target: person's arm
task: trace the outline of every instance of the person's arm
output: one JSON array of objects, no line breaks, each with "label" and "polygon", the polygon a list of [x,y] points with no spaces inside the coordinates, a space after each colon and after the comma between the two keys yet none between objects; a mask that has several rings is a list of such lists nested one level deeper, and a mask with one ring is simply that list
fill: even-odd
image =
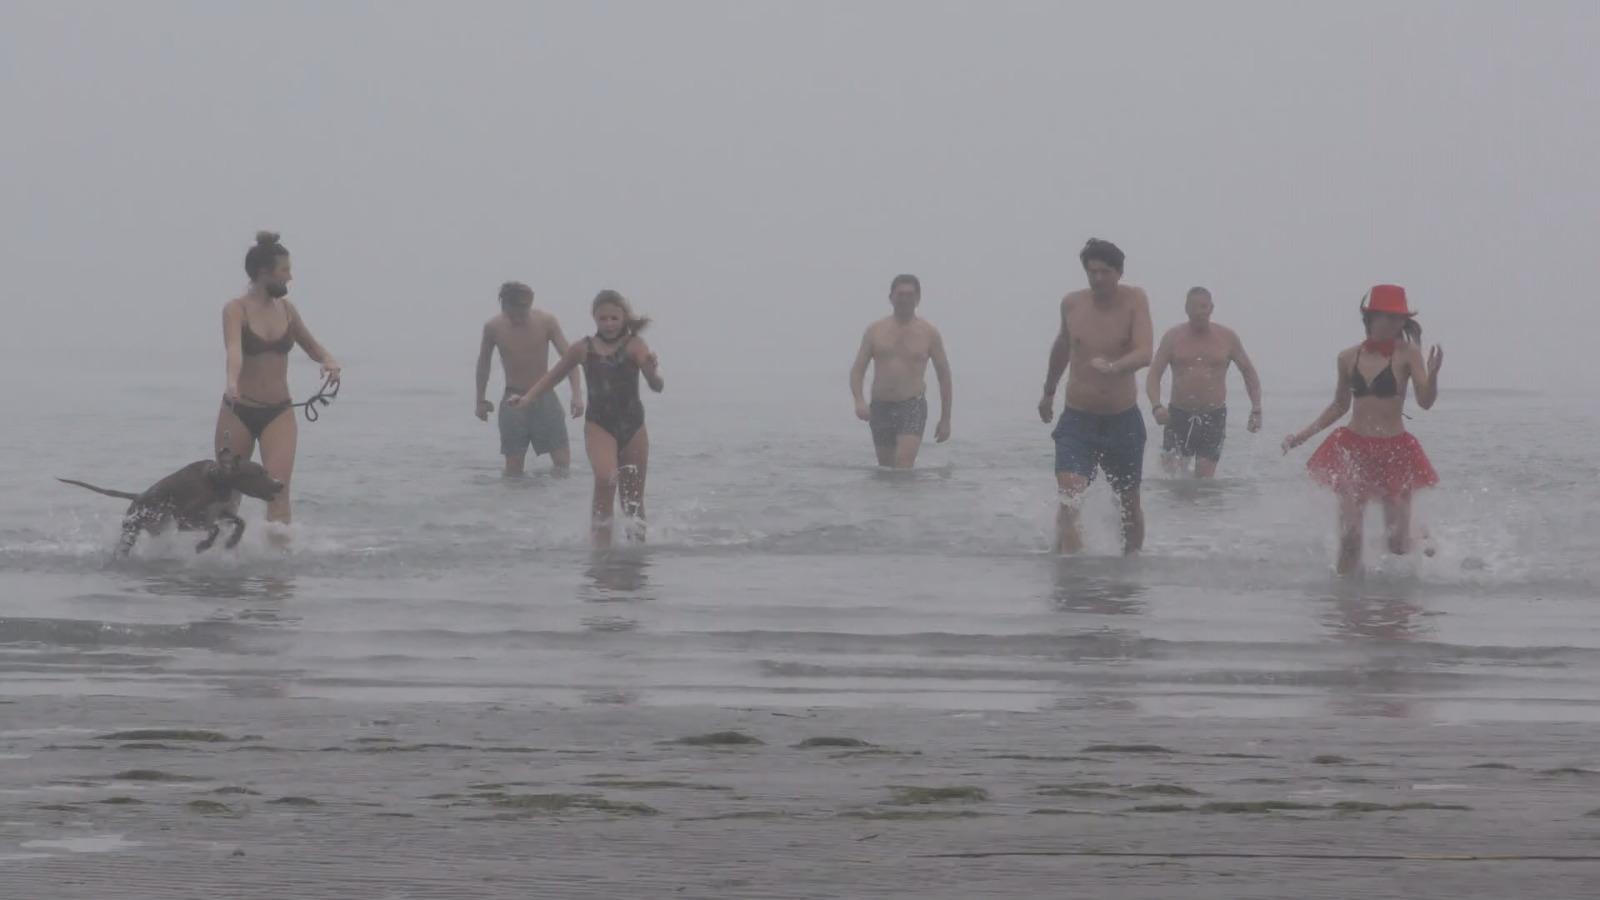
[{"label": "person's arm", "polygon": [[[569,376],[571,392],[571,414],[574,419],[583,416],[585,406],[581,378],[581,366],[574,366]],[[560,358],[564,358],[570,348],[558,321],[551,315],[549,334],[551,343],[557,351]]]},{"label": "person's arm", "polygon": [[864,420],[869,419],[870,415],[865,397],[865,376],[872,357],[871,326],[863,335],[859,350],[850,372],[850,385],[858,417]]},{"label": "person's arm", "polygon": [[323,377],[330,382],[339,383],[342,367],[334,358],[314,337],[293,304],[285,300],[290,316],[290,327],[294,334],[296,342],[312,360],[320,364]]},{"label": "person's arm", "polygon": [[1437,376],[1442,363],[1443,353],[1442,348],[1436,345],[1429,351],[1425,371],[1423,367],[1423,359],[1420,347],[1414,349],[1410,372],[1419,406],[1425,410],[1431,409],[1436,401],[1438,392]]},{"label": "person's arm", "polygon": [[935,431],[936,442],[942,442],[949,439],[951,431],[951,421],[953,401],[953,381],[945,347],[941,334],[935,328],[933,331],[930,354],[939,386],[941,399],[941,417]]},{"label": "person's arm", "polygon": [[1048,424],[1053,419],[1054,398],[1059,382],[1070,361],[1070,336],[1067,321],[1067,302],[1064,298],[1061,305],[1059,330],[1049,354],[1046,377],[1043,388],[1042,398],[1039,404],[1039,413],[1043,421]]},{"label": "person's arm", "polygon": [[475,374],[476,386],[475,413],[481,419],[486,419],[489,412],[493,411],[493,405],[486,398],[491,369],[492,356],[495,346],[493,322],[484,324]]},{"label": "person's arm", "polygon": [[1133,345],[1131,351],[1110,363],[1110,373],[1115,374],[1135,372],[1151,363],[1153,342],[1153,325],[1149,308],[1148,297],[1142,289],[1136,289],[1132,310],[1131,336]]},{"label": "person's arm", "polygon": [[524,394],[507,400],[507,405],[514,407],[521,407],[532,403],[550,391],[574,369],[580,365],[588,350],[587,341],[582,341],[570,346],[567,352]]},{"label": "person's arm", "polygon": [[1262,395],[1259,375],[1242,344],[1242,340],[1234,333],[1231,360],[1238,368],[1244,381],[1247,394],[1251,402],[1248,430],[1252,432],[1257,431],[1261,425],[1262,409]]},{"label": "person's arm", "polygon": [[237,302],[230,302],[224,307],[223,322],[224,338],[226,354],[225,382],[225,396],[230,402],[239,400],[239,380],[242,369],[243,352],[242,345],[243,310]]},{"label": "person's arm", "polygon": [[1285,453],[1316,435],[1343,416],[1350,409],[1352,398],[1348,373],[1342,353],[1336,360],[1337,379],[1334,399],[1324,411],[1306,428],[1285,438],[1282,449]]},{"label": "person's arm", "polygon": [[659,372],[659,359],[642,339],[635,337],[629,344],[629,352],[637,365],[647,384],[654,392],[659,393],[664,390],[664,380]]},{"label": "person's arm", "polygon": [[1170,363],[1172,338],[1170,331],[1162,339],[1152,359],[1146,380],[1146,390],[1153,414],[1157,414],[1166,408],[1162,402],[1162,383],[1166,370]]}]

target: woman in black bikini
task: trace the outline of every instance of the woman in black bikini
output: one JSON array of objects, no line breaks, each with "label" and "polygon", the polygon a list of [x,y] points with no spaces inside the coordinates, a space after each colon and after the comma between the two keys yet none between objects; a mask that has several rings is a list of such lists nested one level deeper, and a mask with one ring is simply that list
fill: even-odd
[{"label": "woman in black bikini", "polygon": [[[317,342],[286,295],[292,275],[289,253],[275,233],[259,232],[243,263],[251,282],[245,294],[226,303],[223,318],[227,383],[216,427],[216,448],[228,448],[242,458],[250,459],[258,442],[261,450],[261,462],[272,476],[288,485],[292,473],[297,443],[297,421],[293,414],[287,376],[289,353],[297,343],[313,360],[321,364],[324,379],[337,385],[342,370],[338,362]],[[292,517],[287,488],[268,504],[267,521],[287,525]]]},{"label": "woman in black bikini", "polygon": [[1396,555],[1408,553],[1411,542],[1411,502],[1413,491],[1437,484],[1438,476],[1417,439],[1406,430],[1402,422],[1407,384],[1414,386],[1419,406],[1430,410],[1438,396],[1437,376],[1444,356],[1437,345],[1430,350],[1425,365],[1421,348],[1421,328],[1401,286],[1377,285],[1363,299],[1361,310],[1367,336],[1364,342],[1339,353],[1335,399],[1310,426],[1284,439],[1284,453],[1302,444],[1353,409],[1349,424],[1334,431],[1306,463],[1314,479],[1333,490],[1339,499],[1340,545],[1337,569],[1342,575],[1355,571],[1360,565],[1363,519],[1367,502],[1376,498],[1382,501],[1389,548]]},{"label": "woman in black bikini", "polygon": [[648,461],[649,441],[638,384],[641,374],[652,390],[659,393],[665,388],[656,357],[638,335],[650,321],[636,316],[625,298],[614,290],[600,291],[591,305],[597,334],[574,343],[563,357],[524,395],[506,402],[515,408],[534,402],[562,381],[579,364],[584,368],[588,393],[585,434],[586,448],[595,478],[592,511],[592,533],[597,544],[610,545],[615,494],[620,490],[622,513],[628,518],[630,531],[637,539],[643,539],[644,511],[643,494]]}]

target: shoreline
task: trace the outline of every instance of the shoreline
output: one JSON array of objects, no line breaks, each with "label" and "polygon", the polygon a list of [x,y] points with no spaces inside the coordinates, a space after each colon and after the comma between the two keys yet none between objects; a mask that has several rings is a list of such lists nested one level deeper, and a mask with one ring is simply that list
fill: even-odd
[{"label": "shoreline", "polygon": [[1545,895],[1580,896],[1567,889],[1600,877],[1600,799],[1583,789],[1600,781],[1600,757],[1589,725],[1514,722],[1441,725],[1378,718],[1269,720],[1161,718],[1108,709],[1019,713],[870,709],[396,704],[243,697],[196,703],[85,696],[0,702],[0,869],[19,897],[89,897],[115,883],[118,898],[263,895],[289,888],[293,896],[492,897],[537,896],[615,896],[625,890],[657,895],[756,897],[1033,895],[1052,878],[1091,877],[1107,897],[1124,881],[1143,896],[1266,897],[1286,869],[1299,872],[1295,897],[1509,897],[1535,871]]}]

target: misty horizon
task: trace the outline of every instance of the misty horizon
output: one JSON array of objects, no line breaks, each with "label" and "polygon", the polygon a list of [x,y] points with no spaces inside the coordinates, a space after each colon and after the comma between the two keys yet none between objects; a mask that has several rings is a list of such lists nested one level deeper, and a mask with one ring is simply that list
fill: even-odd
[{"label": "misty horizon", "polygon": [[666,369],[713,388],[718,373],[815,375],[848,416],[843,378],[863,326],[887,312],[888,280],[902,270],[922,276],[925,315],[945,332],[958,384],[976,384],[987,403],[1014,391],[1019,416],[1029,414],[1063,294],[1084,284],[1076,253],[1090,235],[1116,241],[1128,254],[1126,281],[1149,290],[1157,332],[1181,321],[1183,292],[1197,284],[1214,291],[1218,320],[1239,330],[1272,392],[1330,389],[1333,354],[1359,337],[1356,303],[1373,282],[1404,283],[1421,312],[1425,341],[1446,346],[1445,396],[1452,387],[1550,388],[1580,375],[1586,335],[1600,317],[1580,293],[1600,272],[1586,242],[1600,224],[1600,128],[1582,114],[1600,83],[1600,13],[1584,3],[1468,10],[1444,3],[1292,7],[1255,3],[1187,7],[926,3],[475,5],[465,12],[418,4],[281,4],[261,8],[161,2],[136,6],[8,4],[0,34],[9,124],[1,189],[12,365],[70,347],[91,351],[88,367],[135,371],[143,353],[194,355],[197,377],[221,383],[220,305],[244,287],[241,259],[257,229],[279,230],[295,257],[294,299],[358,386],[366,369],[430,373],[467,394],[476,335],[504,279],[526,280],[572,336],[589,330],[587,303],[600,288],[619,288],[659,322],[653,337]]}]

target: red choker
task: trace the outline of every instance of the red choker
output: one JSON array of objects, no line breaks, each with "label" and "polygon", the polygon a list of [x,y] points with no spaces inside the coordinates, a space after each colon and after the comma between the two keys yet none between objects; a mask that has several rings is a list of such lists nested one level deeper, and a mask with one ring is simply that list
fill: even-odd
[{"label": "red choker", "polygon": [[1381,340],[1367,339],[1362,345],[1364,350],[1377,354],[1387,356],[1393,356],[1396,341],[1392,340]]}]

